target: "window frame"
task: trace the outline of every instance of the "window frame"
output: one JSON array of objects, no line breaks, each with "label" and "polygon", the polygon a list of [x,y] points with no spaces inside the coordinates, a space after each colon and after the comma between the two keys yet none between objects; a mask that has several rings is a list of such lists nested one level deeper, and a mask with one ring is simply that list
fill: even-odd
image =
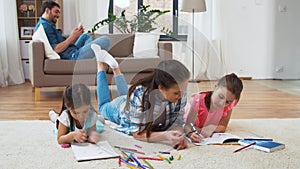
[{"label": "window frame", "polygon": [[[178,6],[179,8],[178,1],[180,0],[173,0],[172,15],[172,31],[175,35],[175,39],[174,37],[170,37],[166,35],[160,35],[160,41],[186,41],[187,39],[187,35],[178,35],[178,17],[179,13]],[[113,1],[115,0],[110,0],[109,3],[109,8],[108,13],[113,13],[114,11],[114,5]],[[137,12],[141,7],[142,4],[143,6],[143,0],[136,0],[138,1],[137,6]],[[109,26],[109,33],[113,34],[113,23],[110,23]]]}]

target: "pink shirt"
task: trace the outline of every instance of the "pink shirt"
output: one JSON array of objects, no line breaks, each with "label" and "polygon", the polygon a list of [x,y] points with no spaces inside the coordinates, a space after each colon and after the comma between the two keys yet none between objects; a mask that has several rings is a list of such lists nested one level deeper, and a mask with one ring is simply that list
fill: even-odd
[{"label": "pink shirt", "polygon": [[186,121],[190,108],[192,108],[197,111],[197,115],[195,119],[194,124],[196,127],[201,128],[208,125],[218,125],[221,119],[227,116],[227,112],[233,108],[237,103],[235,99],[232,103],[231,103],[225,106],[224,108],[220,108],[218,109],[213,112],[209,112],[205,104],[205,97],[210,93],[208,92],[199,92],[201,93],[194,94],[191,96],[190,103],[189,101],[190,106],[187,106],[186,109],[185,113],[184,118]]}]

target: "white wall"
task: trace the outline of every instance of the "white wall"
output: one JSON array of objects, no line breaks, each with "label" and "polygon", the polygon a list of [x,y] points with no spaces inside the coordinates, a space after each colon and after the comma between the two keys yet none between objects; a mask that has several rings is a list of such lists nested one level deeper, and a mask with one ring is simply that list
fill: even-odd
[{"label": "white wall", "polygon": [[[223,51],[226,67],[228,72],[235,72],[240,76],[250,76],[256,79],[280,78],[285,79],[300,79],[300,68],[297,66],[300,61],[300,39],[298,31],[300,26],[299,18],[300,16],[300,11],[297,9],[300,5],[300,0],[227,0],[225,1],[220,1],[222,17],[222,32]],[[279,12],[278,7],[280,5],[286,5],[287,12]],[[281,65],[283,68],[282,72],[276,72],[276,69],[280,68]]]},{"label": "white wall", "polygon": [[[300,4],[300,0],[282,0],[280,1],[276,1],[275,17],[274,30],[274,65],[278,67],[283,66],[283,72],[278,73],[274,73],[274,78],[293,79],[300,79],[300,65],[299,67],[300,59],[300,31],[299,33],[300,27],[300,9],[299,11]],[[278,8],[286,6],[286,12],[279,12]]]}]

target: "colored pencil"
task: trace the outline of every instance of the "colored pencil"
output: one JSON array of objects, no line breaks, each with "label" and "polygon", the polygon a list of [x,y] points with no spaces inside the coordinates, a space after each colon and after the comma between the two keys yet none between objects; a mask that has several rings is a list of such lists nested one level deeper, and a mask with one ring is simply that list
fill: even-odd
[{"label": "colored pencil", "polygon": [[199,137],[201,134],[199,134],[197,130],[193,124],[194,123],[190,123],[191,126],[193,130],[193,132],[194,130]]},{"label": "colored pencil", "polygon": [[128,168],[135,169],[137,169],[135,168],[137,167],[132,164],[128,162],[127,162],[122,158],[121,157],[121,162],[125,164]]},{"label": "colored pencil", "polygon": [[149,166],[147,167],[150,167],[151,169],[155,169],[154,168],[147,160],[143,159],[142,160],[143,162]]},{"label": "colored pencil", "polygon": [[113,146],[116,148],[120,149],[131,152],[141,154],[146,154],[143,152],[139,151],[135,149],[123,147],[117,146]]},{"label": "colored pencil", "polygon": [[186,131],[185,136],[187,136],[192,133],[196,132],[196,130],[191,130],[193,131],[187,132]]},{"label": "colored pencil", "polygon": [[171,161],[167,158],[164,157],[160,155],[157,155],[158,157],[166,161],[170,164],[171,164]]},{"label": "colored pencil", "polygon": [[233,152],[234,153],[238,152],[246,148],[256,144],[256,142],[254,142],[250,144],[238,149]]},{"label": "colored pencil", "polygon": [[141,149],[143,147],[136,144],[135,145],[136,147]]},{"label": "colored pencil", "polygon": [[137,156],[138,159],[153,160],[159,161],[163,161],[165,159],[153,157],[139,156]]},{"label": "colored pencil", "polygon": [[137,150],[135,149],[123,147],[117,146],[113,146],[116,148],[117,148],[130,151],[135,152],[137,152]]},{"label": "colored pencil", "polygon": [[167,152],[159,151],[160,154],[170,154],[170,152]]}]

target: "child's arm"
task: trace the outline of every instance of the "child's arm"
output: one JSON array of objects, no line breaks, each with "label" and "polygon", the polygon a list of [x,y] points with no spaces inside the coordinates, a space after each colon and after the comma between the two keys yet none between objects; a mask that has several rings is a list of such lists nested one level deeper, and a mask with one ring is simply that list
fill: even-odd
[{"label": "child's arm", "polygon": [[228,125],[229,121],[231,117],[232,111],[232,109],[227,112],[227,116],[221,119],[219,123],[219,124],[215,130],[215,132],[221,133],[225,132]]},{"label": "child's arm", "polygon": [[191,107],[188,111],[188,113],[185,125],[184,126],[184,131],[187,132],[191,131],[192,129],[191,125],[189,124],[192,123],[194,124],[196,117],[197,112]]},{"label": "child's arm", "polygon": [[84,130],[76,130],[72,132],[69,132],[67,127],[63,124],[60,122],[59,121],[58,130],[57,140],[59,144],[69,144],[73,142],[75,139],[78,142],[83,142],[87,140],[87,136]]},{"label": "child's arm", "polygon": [[185,139],[184,140],[184,135],[182,135],[182,132],[175,130],[171,130],[169,131],[155,132],[151,132],[151,134],[149,138],[147,138],[146,133],[147,132],[140,133],[140,131],[134,132],[133,135],[134,138],[141,141],[158,142],[167,142],[173,146],[178,145],[177,148],[178,149],[183,149],[187,147],[187,143]]},{"label": "child's arm", "polygon": [[100,135],[96,130],[96,123],[95,125],[89,128],[88,131],[88,141],[92,143],[96,143],[100,141]]},{"label": "child's arm", "polygon": [[[197,112],[193,109],[195,108],[190,107],[190,110],[189,108],[188,113],[185,125],[184,124],[184,129],[185,133],[189,133],[189,132],[193,131],[193,129],[191,125],[190,125],[191,123],[194,124],[196,118]],[[194,132],[193,133],[187,134],[187,138],[188,137],[190,138],[192,142],[200,142],[204,137],[200,134],[199,135]],[[201,128],[200,130],[199,128],[195,126],[195,129],[196,127],[198,133],[202,133],[201,132]]]}]

